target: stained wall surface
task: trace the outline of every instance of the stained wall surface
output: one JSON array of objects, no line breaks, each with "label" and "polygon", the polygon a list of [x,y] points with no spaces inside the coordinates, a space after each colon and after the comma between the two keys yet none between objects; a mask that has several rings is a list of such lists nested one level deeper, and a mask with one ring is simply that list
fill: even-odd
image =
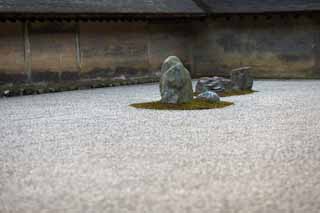
[{"label": "stained wall surface", "polygon": [[75,34],[76,24],[72,23],[70,24],[66,23],[50,22],[40,23],[36,22],[29,25],[29,34],[31,54],[31,59],[32,81],[49,81],[70,80],[74,80],[78,79],[78,72],[76,60],[76,39]]},{"label": "stained wall surface", "polygon": [[25,69],[24,52],[24,40],[23,31],[24,31],[22,23],[0,23],[0,80],[0,84],[9,82],[18,83],[25,82],[28,77]]},{"label": "stained wall surface", "polygon": [[129,77],[135,75],[142,75],[147,74],[149,69],[148,52],[148,43],[149,35],[147,29],[147,25],[143,23],[81,23],[80,26],[81,61],[81,76],[86,78],[109,77]]},{"label": "stained wall surface", "polygon": [[171,55],[176,55],[182,59],[189,68],[192,61],[190,37],[188,35],[186,24],[179,24],[168,22],[160,23],[138,22],[47,22],[17,23],[9,23],[1,24],[0,41],[0,80],[1,84],[12,83],[18,81],[27,81],[29,76],[29,83],[44,82],[74,81],[83,80],[112,79],[126,79],[147,77],[158,78],[161,65],[164,59]]},{"label": "stained wall surface", "polygon": [[160,70],[162,62],[169,56],[177,56],[183,61],[184,65],[192,72],[192,62],[193,58],[192,54],[192,50],[193,34],[190,33],[191,24],[173,24],[169,25],[161,24],[150,24],[149,27],[150,36],[149,45],[149,52],[150,70]]},{"label": "stained wall surface", "polygon": [[268,18],[267,16],[253,16],[210,18],[203,22],[196,21],[192,22],[176,23],[171,21],[129,22],[62,22],[0,23],[0,84],[48,82],[73,81],[87,81],[101,79],[118,79],[127,80],[137,78],[158,78],[162,62],[170,55],[175,55],[181,58],[194,77],[209,76],[215,75],[228,76],[231,69],[243,66],[251,66],[254,77],[259,78],[314,78],[320,76],[320,19],[315,17],[287,15],[289,16],[272,15]]},{"label": "stained wall surface", "polygon": [[185,25],[172,23],[83,23],[80,26],[81,62],[81,76],[88,78],[105,77],[122,78],[126,78],[134,76],[154,76],[158,75],[163,61],[170,55],[175,55],[179,57],[189,66],[191,62],[191,56],[190,47],[191,40]]},{"label": "stained wall surface", "polygon": [[300,17],[288,16],[284,17],[278,16],[273,16],[268,18],[265,16],[238,17],[229,19],[224,18],[210,19],[206,22],[196,26],[199,32],[195,43],[194,52],[194,64],[197,76],[212,75],[223,75],[228,76],[231,69],[243,66],[251,66],[255,77],[266,78],[311,78],[320,73],[319,59],[320,37],[319,25],[316,19],[311,19],[307,17]]}]

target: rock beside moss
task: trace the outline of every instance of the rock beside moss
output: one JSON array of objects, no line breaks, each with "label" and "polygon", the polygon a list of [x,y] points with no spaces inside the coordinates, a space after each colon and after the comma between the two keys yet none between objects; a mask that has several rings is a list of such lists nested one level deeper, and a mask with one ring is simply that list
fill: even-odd
[{"label": "rock beside moss", "polygon": [[196,85],[196,93],[199,94],[203,93],[207,91],[211,91],[214,92],[219,93],[232,90],[234,86],[234,83],[229,79],[228,79],[221,77],[206,77],[199,79]]},{"label": "rock beside moss", "polygon": [[162,66],[162,75],[160,79],[160,84],[161,102],[169,104],[177,104],[188,103],[193,100],[193,93],[192,82],[191,77],[189,72],[178,58],[173,55],[165,60]]},{"label": "rock beside moss", "polygon": [[220,77],[214,76],[216,77],[206,77],[199,79],[196,85],[196,94],[199,94],[207,91],[211,91],[215,92],[219,94],[224,93],[230,93],[230,92],[239,90],[243,91],[252,90],[253,84],[253,79],[250,74],[251,67],[242,67],[241,68],[235,69],[230,72],[231,79]]},{"label": "rock beside moss", "polygon": [[183,64],[182,63],[182,61],[176,56],[169,56],[163,63],[161,69],[161,75],[162,75],[172,67],[179,63]]},{"label": "rock beside moss", "polygon": [[199,94],[196,98],[196,99],[201,100],[207,101],[211,103],[218,102],[220,101],[220,98],[218,94],[214,92],[210,91],[206,91],[206,92]]},{"label": "rock beside moss", "polygon": [[235,69],[231,71],[231,80],[234,84],[234,89],[245,90],[251,90],[253,86],[253,78],[250,76],[250,72],[251,68],[249,67],[240,67],[242,68]]}]

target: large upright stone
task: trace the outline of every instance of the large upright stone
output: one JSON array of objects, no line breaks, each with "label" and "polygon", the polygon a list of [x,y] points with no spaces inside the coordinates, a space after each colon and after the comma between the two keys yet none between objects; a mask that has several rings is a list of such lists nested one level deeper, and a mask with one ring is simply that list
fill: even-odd
[{"label": "large upright stone", "polygon": [[252,89],[253,85],[253,80],[251,76],[250,75],[250,67],[244,67],[236,69],[235,69],[231,71],[231,80],[234,84],[236,89],[244,90],[248,90]]},{"label": "large upright stone", "polygon": [[174,56],[170,56],[163,63],[161,71],[162,75],[160,80],[160,84],[161,102],[164,103],[176,104],[187,103],[191,102],[193,99],[193,95],[192,82],[191,77],[189,71],[185,68],[183,64],[179,58]]},{"label": "large upright stone", "polygon": [[167,58],[163,63],[161,69],[161,75],[162,75],[167,71],[173,66],[177,64],[178,63],[179,63],[183,64],[180,59],[176,56],[171,56]]}]

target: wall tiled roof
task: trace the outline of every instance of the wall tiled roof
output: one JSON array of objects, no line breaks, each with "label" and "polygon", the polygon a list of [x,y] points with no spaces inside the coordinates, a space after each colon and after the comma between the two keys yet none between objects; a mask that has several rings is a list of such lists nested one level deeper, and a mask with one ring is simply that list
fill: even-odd
[{"label": "wall tiled roof", "polygon": [[320,11],[320,0],[0,0],[0,14],[40,14],[44,15],[49,14],[85,14],[89,15],[93,14],[116,15],[128,15],[132,14],[139,15],[162,15],[160,16],[180,15],[195,16],[200,15],[204,16],[207,13],[219,14],[220,13],[253,13],[276,12],[314,11]]},{"label": "wall tiled roof", "polygon": [[194,0],[198,1],[207,6],[207,7],[211,13],[254,13],[277,12],[293,12],[300,11],[298,12],[309,11],[320,11],[320,0]]},{"label": "wall tiled roof", "polygon": [[139,14],[143,13],[154,14],[197,14],[203,12],[193,0],[0,0],[0,13],[71,13],[100,13],[109,14],[107,13],[116,14]]}]

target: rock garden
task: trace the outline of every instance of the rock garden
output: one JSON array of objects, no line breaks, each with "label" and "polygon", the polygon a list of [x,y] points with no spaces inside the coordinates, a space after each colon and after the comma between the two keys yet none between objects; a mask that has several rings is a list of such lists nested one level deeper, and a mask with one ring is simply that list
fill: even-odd
[{"label": "rock garden", "polygon": [[253,80],[250,74],[250,67],[243,67],[230,71],[230,79],[214,76],[216,77],[205,77],[198,80],[196,84],[195,91],[193,91],[192,80],[189,72],[178,57],[174,56],[169,56],[164,62],[161,69],[160,90],[161,99],[158,101],[132,104],[132,107],[144,109],[167,110],[198,110],[222,108],[233,105],[233,103],[221,100],[222,97],[250,94],[256,91],[252,91],[253,84]]}]

